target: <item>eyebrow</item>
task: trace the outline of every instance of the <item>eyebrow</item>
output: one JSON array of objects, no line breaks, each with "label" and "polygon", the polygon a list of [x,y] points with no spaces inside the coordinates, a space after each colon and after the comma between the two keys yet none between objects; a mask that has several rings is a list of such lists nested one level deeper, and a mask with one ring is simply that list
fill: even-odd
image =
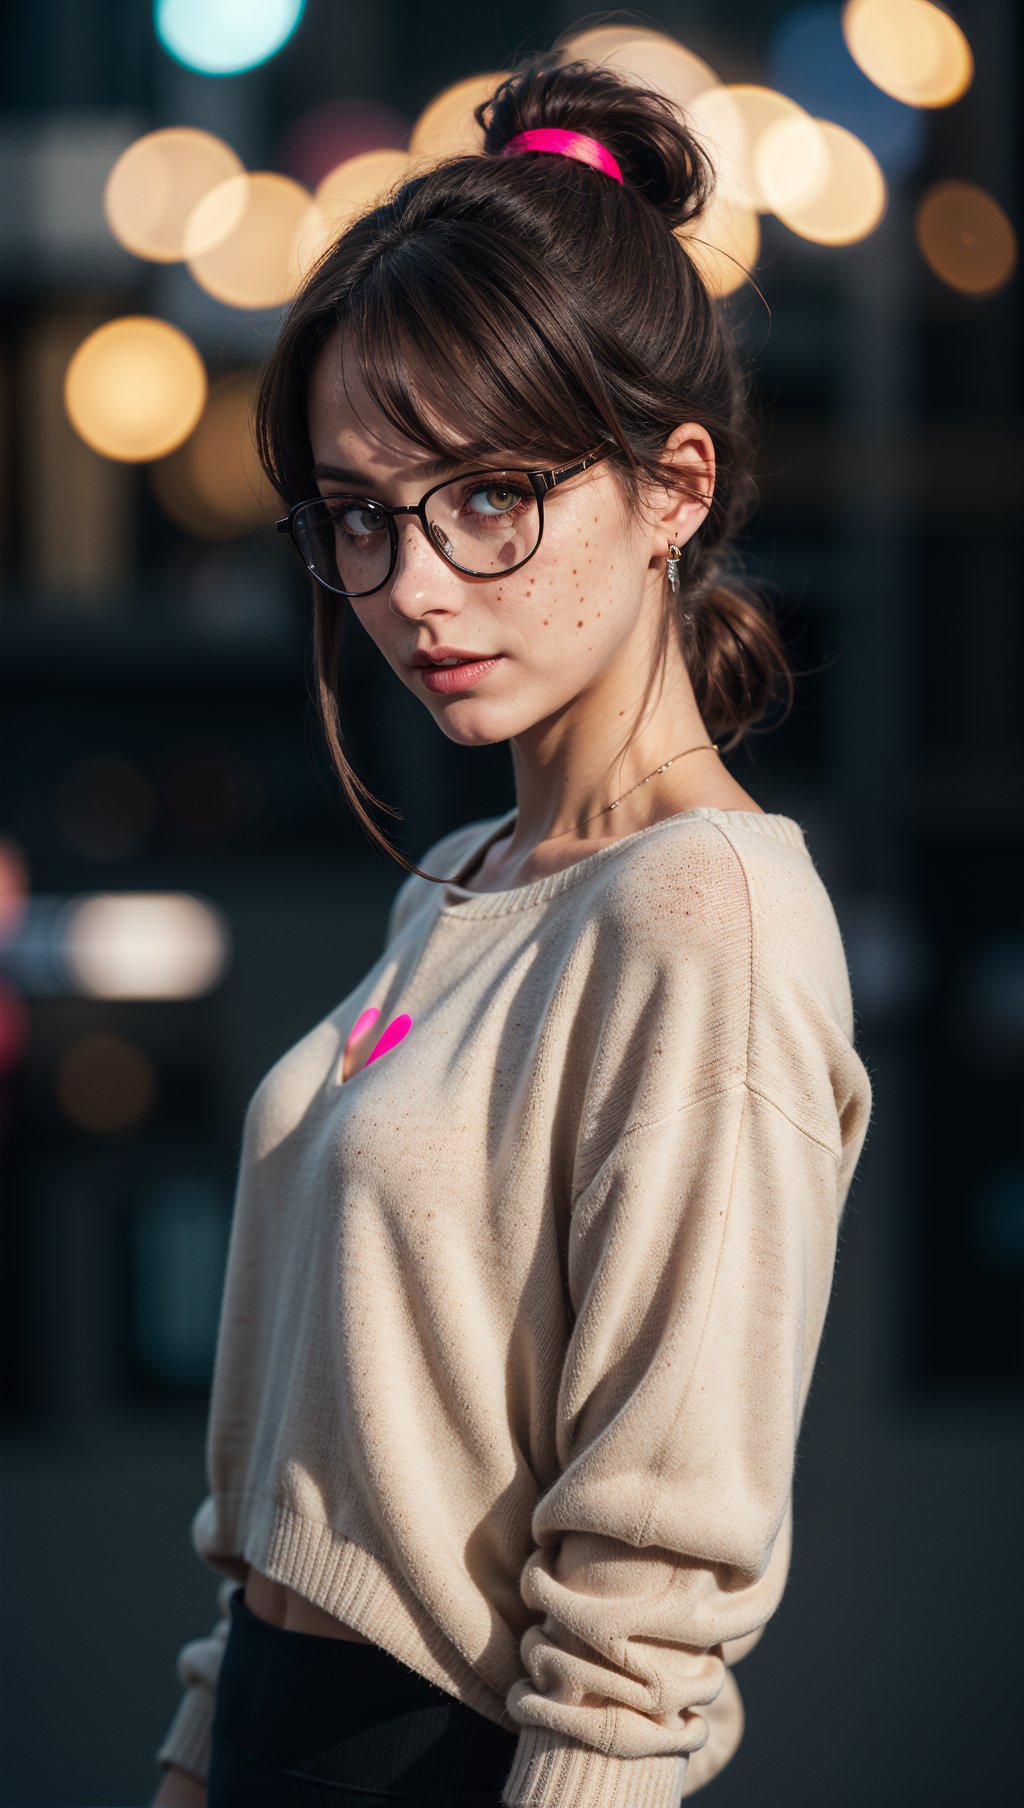
[{"label": "eyebrow", "polygon": [[[345,470],[343,465],[323,465],[313,465],[313,477],[333,477],[336,483],[358,483],[372,487],[376,482],[375,477],[367,477],[362,470]],[[457,470],[461,466],[455,465],[446,457],[432,460],[432,465],[420,465],[420,477],[443,477],[448,470]]]},{"label": "eyebrow", "polygon": [[[482,450],[468,447],[457,465],[446,457],[425,464],[419,468],[419,475],[428,481],[450,472],[475,468],[478,461],[485,459],[490,455]],[[329,462],[321,461],[314,465],[312,473],[314,480],[324,478],[366,486],[373,486],[377,481],[367,477],[364,473],[341,467]],[[499,458],[496,462],[497,468],[502,468],[502,462]],[[505,468],[512,468],[508,461],[504,461]]]}]

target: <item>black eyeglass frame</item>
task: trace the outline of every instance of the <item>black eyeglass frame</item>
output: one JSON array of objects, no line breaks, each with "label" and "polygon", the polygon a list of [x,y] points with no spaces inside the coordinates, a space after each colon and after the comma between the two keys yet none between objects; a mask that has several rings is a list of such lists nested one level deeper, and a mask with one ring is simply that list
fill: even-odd
[{"label": "black eyeglass frame", "polygon": [[[543,499],[551,490],[611,455],[613,447],[597,451],[568,466],[520,472],[520,467],[483,468],[462,473],[433,485],[415,505],[389,506],[375,499],[344,491],[330,497],[318,496],[293,504],[286,516],[275,523],[277,532],[288,534],[305,572],[330,593],[349,599],[373,595],[391,580],[397,561],[398,539],[396,516],[417,515],[428,543],[447,564],[464,575],[483,578],[504,577],[524,566],[540,549],[544,527]],[[425,506],[437,491],[479,475],[500,476],[509,474],[512,469],[530,478],[538,504],[539,522],[537,542],[524,559],[495,573],[480,573],[461,566],[443,550],[431,533]],[[299,511],[314,504],[334,503],[340,501],[374,509],[385,517],[389,534],[390,558],[388,571],[379,584],[364,592],[351,592],[330,584],[309,566],[295,535],[294,520]]]}]

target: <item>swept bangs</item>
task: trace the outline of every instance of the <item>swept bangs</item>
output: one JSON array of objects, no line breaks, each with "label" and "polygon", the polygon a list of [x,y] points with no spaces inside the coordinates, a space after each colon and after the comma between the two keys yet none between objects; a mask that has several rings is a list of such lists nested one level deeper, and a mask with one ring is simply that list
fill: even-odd
[{"label": "swept bangs", "polygon": [[[261,389],[255,426],[262,464],[289,505],[316,493],[305,403],[286,396],[285,370],[291,359],[308,372],[337,334],[338,377],[351,357],[381,415],[415,446],[455,465],[492,463],[496,455],[526,466],[560,465],[601,447],[612,447],[612,465],[633,505],[639,496],[639,466],[586,326],[565,304],[539,258],[523,258],[523,246],[499,241],[476,222],[438,219],[380,253],[378,242],[420,181],[410,182],[343,234],[308,278],[309,307],[294,328],[291,347],[282,344]],[[326,264],[345,275],[328,286],[317,279]]]},{"label": "swept bangs", "polygon": [[[369,394],[388,423],[423,450],[454,464],[489,460],[499,451],[528,466],[565,463],[612,439],[628,462],[631,453],[600,382],[587,348],[574,333],[571,345],[560,344],[559,310],[543,286],[541,271],[524,272],[522,261],[487,238],[485,257],[479,256],[481,235],[466,222],[434,222],[432,230],[375,262],[351,292],[339,318]],[[448,423],[463,425],[461,436]]]}]

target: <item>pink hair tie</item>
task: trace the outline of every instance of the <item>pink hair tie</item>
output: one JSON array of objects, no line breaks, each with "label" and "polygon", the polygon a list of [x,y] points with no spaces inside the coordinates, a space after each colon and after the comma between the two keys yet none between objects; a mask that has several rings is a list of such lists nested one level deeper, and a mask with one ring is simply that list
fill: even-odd
[{"label": "pink hair tie", "polygon": [[586,164],[612,177],[621,184],[624,180],[619,164],[605,146],[590,136],[571,130],[556,128],[535,128],[521,132],[508,141],[503,148],[501,155],[520,154],[529,151],[552,152],[568,156]]}]

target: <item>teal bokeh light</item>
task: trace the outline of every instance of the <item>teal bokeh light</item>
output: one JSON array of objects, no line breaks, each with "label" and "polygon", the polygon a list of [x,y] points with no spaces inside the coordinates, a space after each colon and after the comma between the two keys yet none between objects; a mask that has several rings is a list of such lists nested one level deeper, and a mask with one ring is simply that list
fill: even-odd
[{"label": "teal bokeh light", "polygon": [[295,32],[305,9],[305,0],[154,0],[154,23],[158,40],[167,52],[186,67],[207,75],[230,75],[257,67],[281,50]]}]

